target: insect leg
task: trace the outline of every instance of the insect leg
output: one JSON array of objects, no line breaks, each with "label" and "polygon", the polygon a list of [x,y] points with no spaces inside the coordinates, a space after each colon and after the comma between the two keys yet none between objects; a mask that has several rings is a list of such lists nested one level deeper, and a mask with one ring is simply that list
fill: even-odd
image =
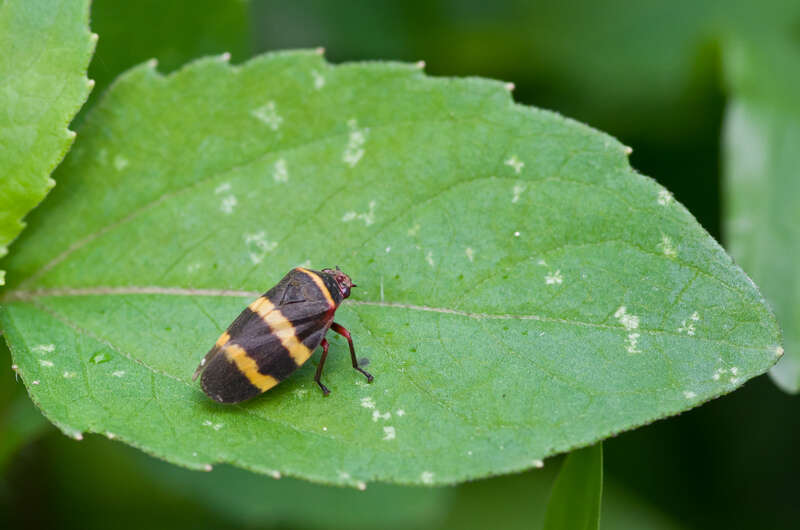
[{"label": "insect leg", "polygon": [[314,379],[320,387],[326,397],[331,391],[322,383],[320,379],[323,368],[328,352],[329,345],[326,339],[322,338],[321,344],[323,351],[319,364],[317,367],[316,372]]},{"label": "insect leg", "polygon": [[335,332],[343,336],[348,342],[351,356],[352,364],[353,368],[365,375],[368,381],[368,382],[372,382],[374,378],[371,374],[359,367],[355,354],[353,342],[349,331],[339,324],[334,322],[331,326],[331,329]]}]

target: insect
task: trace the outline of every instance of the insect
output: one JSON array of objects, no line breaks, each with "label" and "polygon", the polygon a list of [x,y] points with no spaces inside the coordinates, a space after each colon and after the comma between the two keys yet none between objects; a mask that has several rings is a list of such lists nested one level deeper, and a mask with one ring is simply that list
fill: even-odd
[{"label": "insect", "polygon": [[351,335],[344,327],[333,321],[335,311],[355,286],[347,275],[336,266],[336,270],[326,269],[318,271],[297,267],[284,276],[276,285],[244,309],[200,362],[193,376],[193,381],[202,373],[201,384],[203,391],[214,400],[223,403],[238,403],[256,396],[270,389],[286,378],[310,358],[313,351],[321,345],[323,350],[314,378],[325,396],[331,392],[320,379],[329,348],[325,335],[330,328],[348,341],[353,368],[360,372],[372,383],[373,377],[358,365]]}]

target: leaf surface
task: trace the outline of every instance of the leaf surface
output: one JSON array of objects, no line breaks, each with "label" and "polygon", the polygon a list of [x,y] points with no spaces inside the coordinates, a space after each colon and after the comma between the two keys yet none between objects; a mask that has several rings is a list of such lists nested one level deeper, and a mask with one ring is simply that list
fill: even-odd
[{"label": "leaf surface", "polygon": [[[480,79],[433,79],[414,66],[388,63],[329,65],[313,51],[265,55],[236,68],[215,57],[197,62],[166,78],[145,64],[122,77],[87,118],[81,139],[58,174],[64,183],[35,214],[14,255],[5,263],[19,280],[5,293],[1,321],[21,376],[44,413],[66,433],[105,432],[167,460],[199,470],[222,461],[253,470],[352,486],[376,480],[404,483],[443,484],[534,467],[542,459],[692,407],[735,388],[771,367],[779,350],[777,324],[754,285],[665,189],[629,168],[625,147],[606,135],[552,113],[514,104],[504,84]],[[360,285],[336,316],[353,334],[359,356],[371,359],[372,385],[350,367],[345,341],[333,336],[324,379],[333,394],[323,399],[312,379],[318,356],[269,393],[237,407],[216,405],[190,380],[198,361],[243,307],[300,263],[316,268],[339,265]]]},{"label": "leaf surface", "polygon": [[[0,93],[0,169],[0,257],[8,252],[7,248],[25,226],[23,217],[39,203],[55,183],[49,176],[71,146],[75,134],[66,127],[86,100],[92,86],[85,73],[97,39],[88,29],[88,0],[8,0],[0,4],[0,78],[2,82]],[[0,285],[3,285],[5,272],[0,268]]]}]

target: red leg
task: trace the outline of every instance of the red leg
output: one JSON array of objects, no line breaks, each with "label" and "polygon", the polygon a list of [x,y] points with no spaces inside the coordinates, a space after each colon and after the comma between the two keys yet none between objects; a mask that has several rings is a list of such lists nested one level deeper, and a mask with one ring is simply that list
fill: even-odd
[{"label": "red leg", "polygon": [[353,368],[365,375],[370,384],[374,379],[372,375],[361,368],[358,365],[351,336],[348,330],[347,330],[342,326],[335,322],[331,325],[331,329],[335,332],[343,336],[348,342],[351,356],[352,364]]},{"label": "red leg", "polygon": [[316,373],[314,379],[320,387],[326,397],[331,391],[322,383],[320,379],[324,364],[328,353],[329,345],[326,339],[324,337],[321,344],[323,351],[319,364],[316,370]]}]

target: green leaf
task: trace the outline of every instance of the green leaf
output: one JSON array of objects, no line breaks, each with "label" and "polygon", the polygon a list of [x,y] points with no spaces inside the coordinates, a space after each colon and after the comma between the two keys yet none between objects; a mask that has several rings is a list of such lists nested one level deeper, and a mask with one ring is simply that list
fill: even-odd
[{"label": "green leaf", "polygon": [[[377,480],[402,483],[443,484],[534,467],[544,458],[687,409],[736,388],[776,362],[778,327],[754,285],[665,189],[630,170],[623,147],[612,138],[555,114],[514,104],[505,85],[481,79],[432,79],[413,66],[388,63],[329,65],[315,52],[269,54],[235,68],[216,57],[200,61],[164,78],[149,64],[125,74],[87,118],[80,142],[60,170],[62,185],[35,214],[7,266],[19,280],[6,292],[0,320],[25,383],[47,417],[67,433],[105,432],[169,461],[200,470],[219,461],[254,470],[352,486]],[[190,379],[200,359],[242,308],[295,265],[341,266],[360,286],[336,316],[353,333],[359,357],[367,356],[376,381],[370,385],[350,367],[346,343],[334,337],[324,379],[333,394],[324,400],[312,379],[316,358],[266,395],[239,406],[221,406],[208,399]]]},{"label": "green leaf", "polygon": [[603,458],[602,443],[593,446],[571,452],[564,461],[553,488],[546,512],[544,526],[544,530],[598,530],[600,521],[600,513],[603,485]]},{"label": "green leaf", "polygon": [[797,174],[800,163],[800,105],[797,96],[800,92],[800,51],[795,43],[774,39],[760,38],[733,42],[727,49],[725,68],[732,95],[727,111],[723,143],[724,150],[726,189],[726,224],[727,244],[732,254],[747,272],[762,286],[782,325],[787,354],[770,372],[776,383],[787,392],[800,392],[800,269],[797,264],[800,253],[800,181]]},{"label": "green leaf", "polygon": [[[86,70],[97,38],[88,29],[88,0],[8,0],[0,4],[0,76],[3,85],[0,91],[0,108],[4,109],[0,121],[0,229],[0,257],[7,253],[7,247],[24,227],[23,217],[40,202],[55,183],[49,176],[69,149],[75,135],[67,126],[87,97],[93,83],[86,78]],[[0,269],[0,285],[3,285],[5,272]]]},{"label": "green leaf", "polygon": [[[119,521],[123,528],[138,528],[157,517],[160,522],[178,517],[173,526],[228,528],[241,526],[264,528],[390,528],[411,525],[415,528],[481,530],[493,525],[508,530],[541,528],[548,496],[559,466],[553,465],[523,473],[470,482],[455,487],[427,488],[371,484],[364,492],[283,478],[278,481],[224,465],[208,473],[191,472],[148,457],[124,445],[110,442],[104,437],[91,435],[79,443],[48,436],[38,448],[44,459],[60,463],[39,479],[61,492],[50,506],[52,513],[79,522],[80,528],[107,528],[109,517]],[[603,487],[603,527],[619,529],[671,530],[679,527],[647,502],[606,477]],[[117,493],[123,489],[127,492],[124,497]],[[92,509],[101,504],[104,510]]]}]

